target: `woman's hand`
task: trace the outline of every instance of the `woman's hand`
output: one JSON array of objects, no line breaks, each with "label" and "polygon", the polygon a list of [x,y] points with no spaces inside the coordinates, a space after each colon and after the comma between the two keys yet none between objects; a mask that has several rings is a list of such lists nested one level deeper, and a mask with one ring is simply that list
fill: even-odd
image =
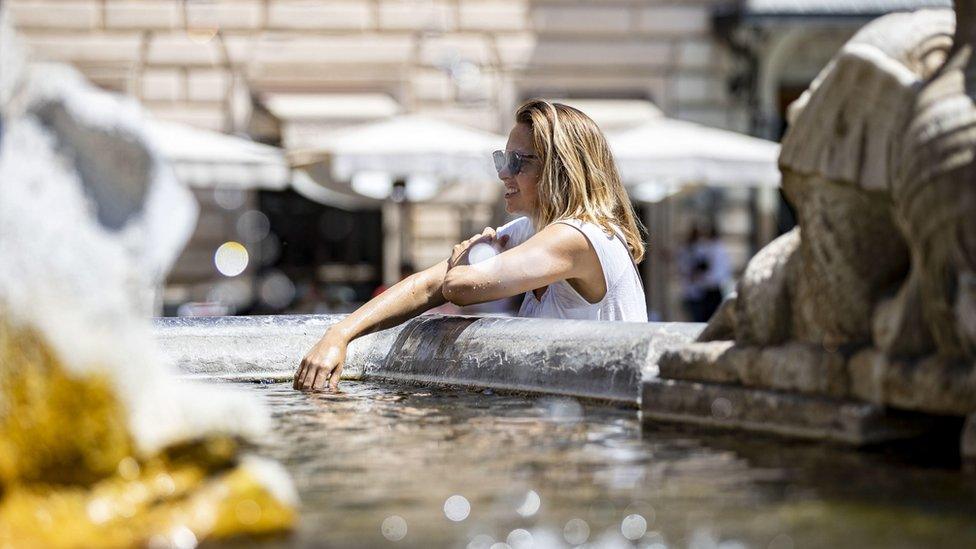
[{"label": "woman's hand", "polygon": [[490,227],[486,227],[481,234],[477,234],[466,240],[454,246],[448,264],[448,270],[458,265],[468,264],[468,255],[472,247],[476,244],[483,242],[483,243],[492,244],[496,242],[502,247],[506,246],[509,236],[505,235],[498,239],[495,229]]},{"label": "woman's hand", "polygon": [[343,337],[327,332],[306,355],[302,360],[295,374],[293,387],[296,389],[317,390],[324,388],[327,383],[332,391],[337,390],[346,355],[348,341]]}]

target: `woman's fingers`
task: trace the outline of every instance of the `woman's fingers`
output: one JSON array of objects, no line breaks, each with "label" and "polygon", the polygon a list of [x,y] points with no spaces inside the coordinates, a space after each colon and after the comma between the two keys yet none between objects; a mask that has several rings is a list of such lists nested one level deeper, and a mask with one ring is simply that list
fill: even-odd
[{"label": "woman's fingers", "polygon": [[305,374],[307,367],[307,360],[303,359],[300,364],[300,365],[296,371],[293,381],[293,389],[301,389],[303,385],[304,381]]},{"label": "woman's fingers", "polygon": [[332,391],[337,391],[341,375],[342,369],[342,365],[338,365],[332,372],[329,381],[329,386]]},{"label": "woman's fingers", "polygon": [[338,382],[338,377],[345,359],[345,353],[347,342],[341,338],[333,337],[326,334],[306,355],[302,360],[296,372],[293,387],[302,390],[321,390],[332,380],[333,388]]},{"label": "woman's fingers", "polygon": [[322,367],[315,368],[315,372],[314,376],[311,381],[309,389],[310,388],[313,390],[317,390],[323,387],[325,384],[329,375],[329,369]]}]

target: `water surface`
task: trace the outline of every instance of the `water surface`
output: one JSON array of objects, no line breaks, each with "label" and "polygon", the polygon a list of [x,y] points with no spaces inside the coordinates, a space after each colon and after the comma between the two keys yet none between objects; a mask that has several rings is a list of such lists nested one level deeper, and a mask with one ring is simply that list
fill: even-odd
[{"label": "water surface", "polygon": [[483,392],[344,382],[341,394],[297,392],[287,383],[237,384],[267,401],[273,412],[275,431],[259,443],[258,453],[279,460],[291,472],[303,501],[298,532],[260,543],[271,546],[394,547],[484,547],[507,542],[510,547],[567,547],[584,544],[595,547],[770,547],[976,547],[976,478],[958,472],[957,464],[932,462],[923,446],[910,457],[889,451],[862,452],[745,434],[701,434],[665,427],[641,430],[638,412],[563,398],[501,395]]}]

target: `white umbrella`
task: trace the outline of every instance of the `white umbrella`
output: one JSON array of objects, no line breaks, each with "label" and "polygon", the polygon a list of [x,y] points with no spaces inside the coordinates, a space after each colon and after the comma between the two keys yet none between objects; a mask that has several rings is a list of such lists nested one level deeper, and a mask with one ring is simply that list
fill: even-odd
[{"label": "white umbrella", "polygon": [[[292,164],[305,167],[323,163],[329,164],[328,175],[334,182],[353,182],[361,175],[373,182],[383,178],[388,180],[417,178],[442,184],[458,181],[491,181],[497,179],[491,168],[490,152],[504,147],[504,138],[499,135],[450,123],[421,115],[403,115],[379,122],[352,127],[332,134],[308,150],[296,151],[291,154]],[[320,181],[320,173],[312,173],[313,177]]]},{"label": "white umbrella", "polygon": [[774,142],[689,122],[660,117],[632,129],[607,136],[622,179],[630,188],[656,187],[679,188],[685,185],[777,187],[780,179],[777,163],[779,145]]},{"label": "white umbrella", "polygon": [[187,185],[195,187],[214,187],[248,189],[254,188],[280,190],[287,187],[291,178],[291,170],[281,149],[238,137],[176,123],[150,119],[147,125],[148,134],[160,153],[170,162],[178,179]]}]

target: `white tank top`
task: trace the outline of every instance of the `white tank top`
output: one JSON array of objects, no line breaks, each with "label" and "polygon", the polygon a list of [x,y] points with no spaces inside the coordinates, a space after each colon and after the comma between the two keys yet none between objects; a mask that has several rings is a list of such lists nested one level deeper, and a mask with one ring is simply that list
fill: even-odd
[{"label": "white tank top", "polygon": [[[639,275],[618,228],[614,227],[617,234],[613,236],[606,234],[601,227],[593,223],[576,220],[558,221],[574,227],[588,239],[598,256],[605,277],[607,292],[598,303],[589,303],[565,279],[549,285],[539,300],[533,291],[525,293],[518,317],[647,322],[645,295]],[[526,217],[520,217],[497,229],[497,235],[509,235],[508,249],[524,242],[534,234],[534,228],[530,219]]]}]

